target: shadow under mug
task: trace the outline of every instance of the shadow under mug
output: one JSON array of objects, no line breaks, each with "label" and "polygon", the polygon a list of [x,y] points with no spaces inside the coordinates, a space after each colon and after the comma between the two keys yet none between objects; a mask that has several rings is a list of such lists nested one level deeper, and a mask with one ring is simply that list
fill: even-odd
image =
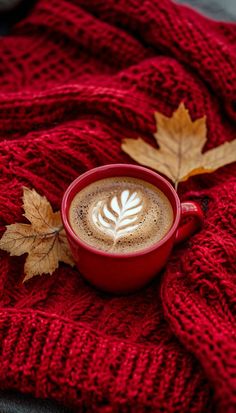
[{"label": "shadow under mug", "polygon": [[[176,191],[167,180],[155,172],[143,167],[129,164],[111,164],[95,168],[83,174],[73,181],[66,191],[62,199],[61,214],[68,241],[76,264],[79,270],[86,280],[98,288],[107,292],[118,293],[127,293],[132,292],[141,288],[146,284],[165,266],[174,244],[178,243],[186,239],[191,235],[199,228],[203,221],[203,214],[200,206],[192,201],[181,203]],[[72,200],[76,194],[91,183],[105,178],[118,176],[127,176],[141,179],[150,183],[158,188],[166,195],[170,202],[173,210],[174,220],[171,228],[163,238],[149,247],[138,251],[125,254],[101,251],[83,242],[74,232],[69,222],[68,216],[69,210]]]}]

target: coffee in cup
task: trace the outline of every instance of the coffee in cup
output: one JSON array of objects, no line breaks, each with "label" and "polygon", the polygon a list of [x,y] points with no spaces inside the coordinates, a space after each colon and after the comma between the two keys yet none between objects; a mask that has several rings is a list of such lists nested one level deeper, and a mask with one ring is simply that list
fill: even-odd
[{"label": "coffee in cup", "polygon": [[103,291],[115,293],[130,293],[141,288],[157,275],[167,262],[174,245],[186,239],[200,227],[203,221],[203,214],[199,205],[191,201],[181,203],[173,186],[164,178],[155,172],[140,166],[128,164],[112,164],[98,167],[86,172],[74,180],[65,192],[62,200],[61,211],[62,220],[70,248],[79,271],[87,281]]},{"label": "coffee in cup", "polygon": [[117,176],[101,179],[91,183],[76,194],[71,202],[68,216],[70,225],[75,234],[84,242],[96,249],[102,251],[120,254],[125,254],[143,250],[155,244],[163,238],[168,232],[173,224],[174,216],[173,210],[170,202],[165,194],[155,186],[148,182],[134,177],[124,176]]}]

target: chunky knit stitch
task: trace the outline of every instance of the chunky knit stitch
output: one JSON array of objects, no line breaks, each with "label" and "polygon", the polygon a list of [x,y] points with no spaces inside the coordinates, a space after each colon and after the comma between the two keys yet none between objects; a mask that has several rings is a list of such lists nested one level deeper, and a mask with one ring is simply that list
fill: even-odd
[{"label": "chunky knit stitch", "polygon": [[[22,221],[22,186],[32,187],[49,199],[55,210],[59,209],[63,193],[73,179],[90,168],[108,163],[133,162],[121,150],[121,138],[141,136],[150,140],[155,129],[153,113],[156,109],[169,116],[183,100],[194,119],[207,114],[208,140],[205,150],[235,138],[236,106],[236,25],[210,21],[189,9],[166,0],[59,0],[39,0],[31,14],[15,27],[10,36],[0,39],[0,236],[5,231],[5,225]],[[12,257],[1,251],[0,275],[0,389],[14,389],[40,397],[48,397],[73,408],[75,412],[118,413],[164,412],[169,413],[236,412],[236,367],[235,308],[236,300],[235,259],[236,169],[233,163],[212,174],[193,177],[179,186],[181,200],[193,199],[201,204],[205,212],[205,223],[202,230],[185,243],[175,248],[164,272],[142,291],[129,296],[111,296],[99,292],[85,282],[77,270],[62,264],[53,276],[36,277],[22,286],[24,257]]]}]

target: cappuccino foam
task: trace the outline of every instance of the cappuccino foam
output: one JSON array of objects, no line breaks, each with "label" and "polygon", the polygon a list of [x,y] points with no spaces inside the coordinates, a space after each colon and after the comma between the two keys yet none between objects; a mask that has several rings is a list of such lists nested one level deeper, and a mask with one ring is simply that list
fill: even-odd
[{"label": "cappuccino foam", "polygon": [[69,210],[69,221],[72,228],[76,235],[84,242],[97,249],[109,252],[125,254],[141,250],[151,246],[163,238],[172,226],[173,222],[173,212],[172,207],[168,199],[163,192],[151,184],[143,180],[135,178],[122,176],[102,179],[92,183],[76,194],[71,203]]}]

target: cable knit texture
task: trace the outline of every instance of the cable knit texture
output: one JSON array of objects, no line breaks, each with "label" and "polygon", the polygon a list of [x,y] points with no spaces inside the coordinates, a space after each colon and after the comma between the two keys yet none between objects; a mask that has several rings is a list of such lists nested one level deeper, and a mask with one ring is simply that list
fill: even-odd
[{"label": "cable knit texture", "polygon": [[[39,0],[31,14],[16,26],[10,35],[0,40],[0,236],[8,223],[22,222],[22,186],[33,188],[49,199],[55,211],[59,209],[63,193],[72,180],[90,168],[108,163],[133,162],[121,150],[121,138],[142,136],[149,141],[156,128],[153,114],[156,109],[169,117],[183,100],[194,119],[207,114],[208,140],[205,150],[235,138],[236,106],[236,25],[213,22],[186,7],[164,0],[59,0]],[[165,271],[141,292],[128,296],[111,296],[99,292],[85,282],[78,271],[62,263],[53,276],[36,277],[22,286],[24,257],[12,257],[1,251],[0,275],[0,389],[14,389],[40,397],[50,397],[79,412],[112,413],[135,413],[150,412],[184,413],[215,412],[232,413],[236,411],[236,359],[235,316],[236,292],[235,233],[236,167],[233,163],[212,174],[196,176],[179,186],[181,200],[193,199],[201,204],[205,212],[205,223],[201,231],[173,251]]]}]

